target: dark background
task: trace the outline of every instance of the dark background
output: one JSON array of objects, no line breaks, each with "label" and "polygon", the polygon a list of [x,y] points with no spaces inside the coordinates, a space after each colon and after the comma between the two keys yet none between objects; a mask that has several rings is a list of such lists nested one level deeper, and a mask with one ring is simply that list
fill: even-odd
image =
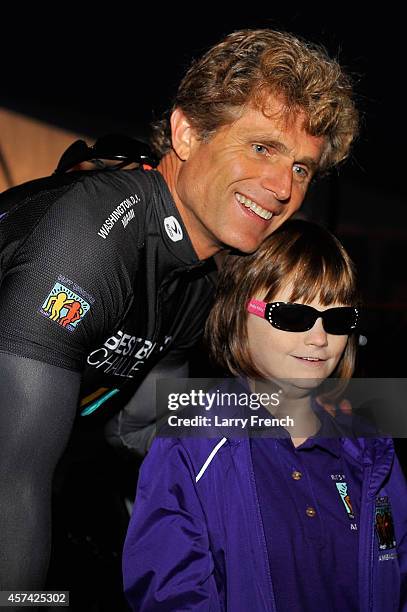
[{"label": "dark background", "polygon": [[[367,309],[367,346],[361,349],[357,374],[370,377],[405,377],[405,348],[407,344],[406,211],[404,194],[407,174],[405,155],[405,26],[396,11],[382,5],[382,10],[329,3],[323,11],[289,4],[285,10],[272,8],[253,14],[228,3],[229,16],[219,16],[219,8],[194,3],[186,7],[169,7],[165,12],[157,6],[133,6],[130,11],[115,4],[104,8],[94,5],[92,14],[85,16],[72,6],[58,7],[58,14],[38,15],[25,14],[10,21],[10,28],[3,22],[0,104],[92,137],[114,131],[145,137],[148,133],[148,123],[169,106],[177,84],[191,60],[230,31],[246,27],[273,27],[287,30],[323,45],[354,75],[358,105],[362,115],[361,133],[348,163],[313,188],[303,208],[307,215],[324,223],[340,237],[357,264]],[[120,610],[120,548],[127,518],[122,502],[124,493],[133,488],[137,461],[120,461],[95,432],[78,432],[70,447],[71,459],[65,461],[57,474],[54,549],[49,585],[71,590],[72,598],[83,603],[72,609],[97,610]],[[405,442],[396,445],[405,465]]]},{"label": "dark background", "polygon": [[351,167],[355,176],[367,179],[383,187],[386,193],[402,192],[404,179],[402,168],[394,166],[395,154],[401,151],[402,129],[404,125],[404,84],[405,70],[403,52],[404,25],[397,15],[350,8],[342,3],[336,11],[330,7],[318,12],[301,9],[271,9],[256,16],[231,7],[231,16],[221,18],[206,5],[192,5],[187,9],[162,14],[158,7],[149,13],[144,7],[126,14],[122,9],[95,12],[93,20],[71,11],[62,12],[58,19],[47,16],[53,25],[47,26],[36,16],[33,23],[26,14],[24,22],[10,32],[3,28],[1,46],[4,51],[2,55],[0,102],[92,136],[110,129],[124,129],[136,135],[144,133],[149,121],[167,107],[179,81],[190,61],[228,32],[244,27],[274,27],[286,29],[325,46],[356,77],[359,105],[364,115],[364,128]]}]

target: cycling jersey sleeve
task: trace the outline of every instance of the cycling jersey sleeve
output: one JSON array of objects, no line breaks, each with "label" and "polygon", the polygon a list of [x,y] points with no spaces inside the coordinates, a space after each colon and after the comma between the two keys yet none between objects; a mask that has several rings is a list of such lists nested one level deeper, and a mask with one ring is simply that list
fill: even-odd
[{"label": "cycling jersey sleeve", "polygon": [[[106,330],[113,328],[125,310],[131,291],[131,274],[122,263],[119,250],[113,242],[101,239],[97,232],[107,212],[121,196],[120,188],[101,181],[95,182],[89,177],[77,182],[66,191],[56,193],[48,190],[22,202],[10,216],[0,223],[0,266],[0,350],[38,360],[69,369],[81,370],[88,350],[104,337]],[[55,198],[37,220],[29,219],[29,230],[23,232],[32,208],[41,208],[51,197]]]}]

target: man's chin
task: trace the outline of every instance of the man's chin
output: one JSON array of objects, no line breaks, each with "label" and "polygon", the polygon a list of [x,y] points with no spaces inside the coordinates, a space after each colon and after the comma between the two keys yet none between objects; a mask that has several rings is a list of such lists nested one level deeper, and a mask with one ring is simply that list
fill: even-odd
[{"label": "man's chin", "polygon": [[234,252],[248,255],[255,252],[261,245],[264,238],[260,240],[254,240],[244,239],[237,237],[233,240],[231,237],[227,242],[223,243],[223,248]]}]

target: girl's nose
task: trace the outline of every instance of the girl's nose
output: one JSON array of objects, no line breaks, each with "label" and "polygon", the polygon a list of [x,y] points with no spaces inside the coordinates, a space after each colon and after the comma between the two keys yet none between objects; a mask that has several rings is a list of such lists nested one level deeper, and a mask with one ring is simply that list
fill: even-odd
[{"label": "girl's nose", "polygon": [[314,326],[309,330],[305,334],[305,344],[309,345],[322,346],[326,346],[328,343],[328,337],[326,332],[323,326],[323,322],[321,317],[315,321]]}]

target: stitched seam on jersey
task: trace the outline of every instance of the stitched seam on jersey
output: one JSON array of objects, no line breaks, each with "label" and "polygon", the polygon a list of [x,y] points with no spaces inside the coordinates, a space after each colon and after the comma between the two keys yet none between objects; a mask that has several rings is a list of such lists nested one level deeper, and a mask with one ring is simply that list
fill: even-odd
[{"label": "stitched seam on jersey", "polygon": [[79,368],[74,366],[69,366],[65,363],[61,361],[62,362],[57,362],[57,360],[53,360],[40,357],[30,357],[26,355],[21,354],[18,349],[13,349],[14,352],[7,350],[3,348],[0,348],[0,354],[16,356],[23,359],[28,359],[32,361],[38,361],[42,363],[46,363],[55,367],[59,367],[70,371],[82,373],[83,368]]}]

